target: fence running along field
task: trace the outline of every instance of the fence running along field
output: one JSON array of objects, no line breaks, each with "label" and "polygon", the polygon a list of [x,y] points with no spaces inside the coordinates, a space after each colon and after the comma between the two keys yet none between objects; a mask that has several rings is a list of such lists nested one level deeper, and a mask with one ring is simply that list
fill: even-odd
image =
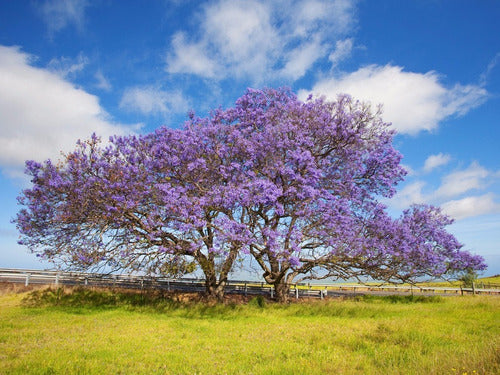
[{"label": "fence running along field", "polygon": [[[73,272],[13,269],[0,269],[0,282],[11,283],[22,283],[26,286],[31,285],[78,286],[136,289],[154,289],[184,292],[204,292],[206,282],[202,279],[190,279],[186,278],[176,279],[125,274],[105,274]],[[470,288],[434,287],[383,285],[376,286],[357,284],[317,284],[299,283],[291,285],[290,296],[296,298],[324,298],[329,296],[367,294],[385,295],[396,294],[447,295],[481,294],[500,295],[500,288],[481,288],[481,283],[475,284]],[[254,295],[274,296],[274,290],[272,286],[263,282],[235,280],[230,280],[224,289],[227,294]]]}]

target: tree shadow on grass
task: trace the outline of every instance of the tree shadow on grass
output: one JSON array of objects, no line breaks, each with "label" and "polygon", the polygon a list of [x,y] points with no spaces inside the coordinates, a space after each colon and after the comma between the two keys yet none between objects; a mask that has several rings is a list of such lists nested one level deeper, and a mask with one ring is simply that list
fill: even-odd
[{"label": "tree shadow on grass", "polygon": [[52,308],[70,313],[88,313],[106,310],[120,309],[130,311],[154,313],[173,313],[188,318],[208,318],[229,319],[237,316],[237,311],[242,304],[230,300],[225,303],[216,303],[205,298],[202,294],[194,293],[179,293],[156,290],[133,291],[127,290],[113,290],[77,287],[78,288],[51,288],[32,291],[22,300],[22,306],[28,308]]},{"label": "tree shadow on grass", "polygon": [[217,303],[207,299],[200,293],[180,293],[157,290],[144,290],[104,289],[79,287],[73,288],[63,287],[36,290],[29,293],[22,301],[22,306],[36,312],[36,308],[48,308],[72,314],[87,314],[109,310],[118,310],[143,313],[155,313],[194,319],[207,319],[228,320],[240,318],[244,316],[258,316],[266,311],[270,310],[296,317],[332,316],[357,318],[362,317],[374,317],[389,313],[388,304],[437,303],[444,301],[441,297],[411,296],[359,296],[347,299],[356,304],[345,304],[335,300],[317,301],[303,301],[299,303],[283,304],[277,304],[261,296],[245,299],[240,296],[228,296],[224,303]]},{"label": "tree shadow on grass", "polygon": [[22,301],[23,306],[28,307],[67,307],[97,309],[106,309],[120,307],[149,307],[153,308],[166,307],[182,307],[185,303],[165,293],[150,291],[145,291],[139,292],[135,291],[103,290],[91,288],[76,288],[72,289],[66,288],[47,288],[49,289],[36,290],[28,294]]}]

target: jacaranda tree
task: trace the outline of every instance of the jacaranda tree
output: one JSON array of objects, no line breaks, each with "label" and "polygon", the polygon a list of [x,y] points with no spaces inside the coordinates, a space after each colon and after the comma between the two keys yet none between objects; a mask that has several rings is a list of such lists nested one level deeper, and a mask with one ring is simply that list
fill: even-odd
[{"label": "jacaranda tree", "polygon": [[287,89],[250,90],[227,110],[218,109],[205,118],[191,116],[182,130],[163,128],[143,136],[114,137],[104,146],[95,135],[88,142],[79,142],[76,150],[56,164],[27,162],[27,171],[32,177],[33,186],[23,192],[19,200],[23,207],[16,219],[23,243],[42,257],[74,267],[87,268],[99,266],[158,274],[179,275],[199,269],[205,274],[207,294],[221,300],[228,275],[239,258],[251,255],[262,269],[264,279],[275,287],[277,299],[286,302],[291,284],[303,279],[369,276],[381,280],[411,282],[425,275],[438,276],[485,268],[482,258],[461,250],[462,246],[444,227],[452,222],[435,207],[414,205],[397,220],[389,217],[379,199],[391,197],[405,173],[400,164],[401,155],[392,146],[393,132],[370,107],[345,96],[339,96],[335,103],[320,99],[301,101]]},{"label": "jacaranda tree", "polygon": [[107,146],[102,146],[96,135],[86,142],[79,142],[76,150],[65,157],[64,161],[56,165],[48,161],[43,164],[27,162],[27,171],[32,177],[33,187],[25,191],[19,201],[27,207],[18,214],[17,223],[22,235],[21,242],[44,258],[75,268],[87,269],[128,270],[160,275],[181,275],[198,267],[204,272],[208,295],[221,299],[228,274],[241,249],[240,238],[241,226],[233,217],[240,209],[231,202],[232,187],[226,182],[233,172],[218,138],[221,134],[215,133],[208,123],[205,127],[190,125],[183,130],[161,128],[157,132],[140,137],[113,137]]},{"label": "jacaranda tree", "polygon": [[262,91],[250,91],[237,102],[235,107],[212,118],[212,123],[232,128],[228,141],[233,149],[232,161],[240,165],[236,168],[240,190],[238,205],[245,209],[240,221],[252,235],[248,244],[250,253],[263,270],[263,276],[267,282],[274,285],[278,300],[287,300],[291,283],[301,279],[369,276],[378,279],[410,282],[425,275],[437,277],[467,268],[482,269],[482,259],[460,250],[462,246],[443,228],[452,222],[436,208],[423,206],[413,207],[397,220],[390,219],[379,201],[381,197],[390,198],[395,192],[394,187],[406,174],[400,164],[401,155],[392,146],[393,132],[370,107],[347,96],[339,96],[336,102],[328,102],[322,99],[300,102],[291,92],[280,90]]}]

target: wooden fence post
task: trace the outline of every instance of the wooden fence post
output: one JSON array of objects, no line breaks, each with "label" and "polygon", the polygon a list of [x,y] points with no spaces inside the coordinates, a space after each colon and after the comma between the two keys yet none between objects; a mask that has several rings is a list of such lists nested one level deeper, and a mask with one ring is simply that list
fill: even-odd
[{"label": "wooden fence post", "polygon": [[295,284],[295,298],[298,299],[299,299],[299,291],[297,287],[297,284]]}]

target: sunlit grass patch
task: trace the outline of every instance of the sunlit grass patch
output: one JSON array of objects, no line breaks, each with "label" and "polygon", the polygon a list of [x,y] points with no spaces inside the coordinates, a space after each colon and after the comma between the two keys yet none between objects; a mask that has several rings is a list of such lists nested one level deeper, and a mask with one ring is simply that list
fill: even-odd
[{"label": "sunlit grass patch", "polygon": [[77,289],[41,291],[30,294],[9,294],[0,296],[0,373],[13,374],[156,374],[360,374],[455,374],[453,368],[471,374],[494,374],[500,371],[500,330],[498,324],[500,298],[491,296],[433,298],[367,297],[353,299],[319,300],[281,305],[255,296],[248,304],[231,303],[210,305],[195,298],[184,300],[172,295]]},{"label": "sunlit grass patch", "polygon": [[412,295],[391,295],[385,296],[369,295],[368,294],[357,298],[367,302],[380,302],[403,303],[438,303],[443,302],[443,297],[437,296]]}]

